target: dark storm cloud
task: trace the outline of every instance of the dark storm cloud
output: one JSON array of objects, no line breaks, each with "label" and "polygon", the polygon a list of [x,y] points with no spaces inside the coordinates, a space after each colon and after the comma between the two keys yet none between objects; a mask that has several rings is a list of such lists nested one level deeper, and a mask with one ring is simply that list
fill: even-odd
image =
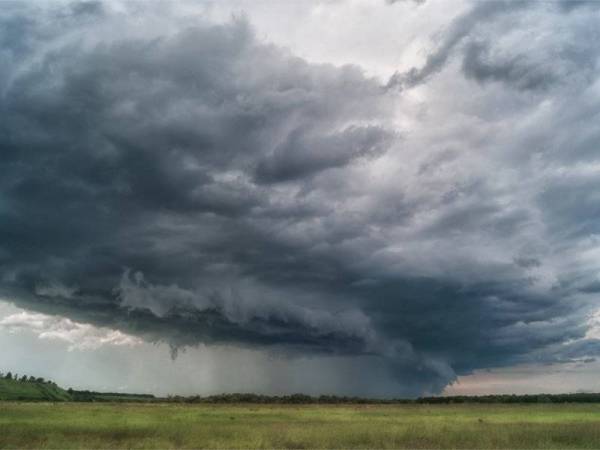
[{"label": "dark storm cloud", "polygon": [[[546,362],[597,356],[596,346],[585,338],[597,280],[593,238],[597,232],[594,197],[597,175],[592,142],[597,130],[578,119],[581,91],[591,112],[598,107],[592,82],[597,52],[592,45],[564,45],[556,55],[557,70],[542,75],[539,61],[517,55],[547,55],[543,47],[503,54],[488,34],[470,35],[479,22],[497,26],[496,20],[529,8],[548,21],[575,20],[570,37],[590,32],[594,19],[531,3],[483,2],[455,20],[423,68],[397,78],[404,88],[425,83],[444,66],[460,43],[465,62],[454,77],[476,79],[489,96],[477,110],[457,114],[476,121],[463,130],[454,112],[431,124],[415,143],[392,125],[399,98],[355,67],[312,64],[280,48],[261,42],[245,19],[219,24],[202,23],[172,32],[149,26],[130,30],[131,21],[102,4],[86,3],[63,9],[32,10],[20,5],[3,14],[2,48],[0,122],[0,293],[24,307],[118,329],[178,348],[203,342],[265,348],[285,354],[367,356],[381,359],[398,381],[398,396],[440,391],[457,376],[477,369],[531,361]],[[522,101],[520,89],[555,95],[544,107]],[[447,123],[460,131],[436,143],[435,133]],[[585,74],[563,82],[577,61],[585,62]],[[546,145],[550,130],[572,147]],[[143,9],[135,13],[139,24],[146,20]],[[498,104],[500,88],[506,103]],[[569,351],[565,342],[579,342]]]},{"label": "dark storm cloud", "polygon": [[316,139],[311,138],[305,130],[299,129],[293,131],[286,139],[284,143],[276,148],[273,153],[260,162],[257,168],[257,178],[265,182],[272,182],[298,179],[334,167],[342,167],[357,158],[370,156],[375,157],[385,151],[393,137],[391,132],[379,127],[353,127],[343,130],[331,136],[320,136]]}]

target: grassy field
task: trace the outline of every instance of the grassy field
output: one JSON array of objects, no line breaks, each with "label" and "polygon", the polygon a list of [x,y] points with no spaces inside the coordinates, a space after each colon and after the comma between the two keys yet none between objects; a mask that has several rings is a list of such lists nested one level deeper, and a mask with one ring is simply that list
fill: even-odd
[{"label": "grassy field", "polygon": [[526,405],[472,405],[331,406],[313,405],[302,406],[236,405],[128,404],[24,403],[0,402],[0,448],[295,448],[600,448],[600,404]]}]

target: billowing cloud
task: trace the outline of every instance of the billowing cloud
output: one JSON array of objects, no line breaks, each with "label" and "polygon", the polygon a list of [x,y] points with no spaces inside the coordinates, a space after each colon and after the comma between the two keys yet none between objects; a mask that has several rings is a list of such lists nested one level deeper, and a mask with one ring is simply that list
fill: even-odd
[{"label": "billowing cloud", "polygon": [[[600,170],[595,145],[600,131],[593,123],[600,104],[597,75],[599,51],[580,37],[597,33],[598,10],[528,2],[481,2],[451,20],[421,68],[393,76],[387,86],[358,67],[311,63],[261,39],[246,18],[217,23],[199,20],[188,27],[173,26],[176,16],[155,14],[150,7],[88,3],[64,7],[14,5],[1,13],[0,122],[0,293],[22,307],[180,348],[205,343],[264,349],[291,357],[313,355],[379,359],[401,387],[390,396],[439,392],[459,376],[483,368],[594,357],[598,347],[590,331],[600,267],[596,199]],[[530,42],[525,38],[534,28],[541,38]],[[433,7],[430,1],[418,8],[420,14]],[[506,34],[506,20],[514,24]]]},{"label": "billowing cloud", "polygon": [[0,328],[12,333],[26,332],[35,334],[39,338],[67,343],[69,351],[78,350],[94,350],[104,346],[135,346],[141,344],[141,339],[118,331],[104,328],[98,328],[88,324],[79,323],[65,318],[36,313],[22,312],[6,316],[0,320]]}]

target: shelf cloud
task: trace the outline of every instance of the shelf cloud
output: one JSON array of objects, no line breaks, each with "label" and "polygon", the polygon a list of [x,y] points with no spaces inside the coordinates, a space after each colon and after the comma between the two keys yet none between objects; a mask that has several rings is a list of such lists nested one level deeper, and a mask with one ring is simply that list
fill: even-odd
[{"label": "shelf cloud", "polygon": [[[377,358],[400,386],[391,395],[438,393],[459,377],[479,369],[592,358],[598,355],[598,339],[588,333],[600,290],[599,198],[600,176],[598,113],[600,109],[598,27],[599,11],[592,2],[471,2],[440,31],[421,65],[380,77],[355,64],[316,63],[264,38],[249,17],[238,16],[221,21],[206,19],[180,25],[173,10],[158,15],[151,7],[92,2],[39,6],[6,4],[0,16],[0,293],[21,307],[35,311],[30,320],[45,323],[54,315],[67,317],[68,333],[81,332],[79,323],[116,330],[118,341],[166,342],[175,350],[200,344],[223,344],[269,351],[291,358],[311,355]],[[414,14],[432,14],[434,2],[419,2]],[[404,2],[386,1],[373,8],[400,8]],[[368,368],[356,376],[369,378]]]}]

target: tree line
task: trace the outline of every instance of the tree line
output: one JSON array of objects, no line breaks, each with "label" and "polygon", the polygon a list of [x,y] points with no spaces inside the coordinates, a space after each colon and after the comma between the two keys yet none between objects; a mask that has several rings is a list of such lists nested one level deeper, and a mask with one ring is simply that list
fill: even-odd
[{"label": "tree line", "polygon": [[23,375],[20,376],[16,373],[14,374],[10,371],[5,374],[2,372],[0,372],[0,379],[11,380],[22,382],[46,384],[51,385],[57,387],[57,385],[54,381],[46,380],[42,377],[38,377]]},{"label": "tree line", "polygon": [[234,393],[205,396],[170,396],[159,401],[190,403],[224,404],[239,403],[270,404],[450,404],[473,403],[600,403],[600,393],[543,394],[515,395],[451,396],[423,397],[412,399],[395,398],[387,399],[378,399],[330,395],[312,396],[304,394],[296,394],[280,396],[273,396],[249,393]]},{"label": "tree line", "polygon": [[[249,393],[227,393],[205,396],[196,395],[192,396],[181,396],[155,397],[151,394],[103,393],[91,391],[80,391],[69,389],[67,391],[72,401],[86,402],[103,401],[132,401],[188,403],[225,404],[243,403],[254,404],[450,404],[475,403],[600,403],[600,393],[541,394],[511,395],[451,396],[432,396],[413,399],[394,398],[382,399],[365,398],[354,396],[344,396],[328,395],[312,396],[300,393],[278,396]],[[35,383],[48,385],[59,388],[55,382],[38,377],[14,374],[10,371],[6,373],[0,372],[0,379],[10,380],[27,383]]]}]

